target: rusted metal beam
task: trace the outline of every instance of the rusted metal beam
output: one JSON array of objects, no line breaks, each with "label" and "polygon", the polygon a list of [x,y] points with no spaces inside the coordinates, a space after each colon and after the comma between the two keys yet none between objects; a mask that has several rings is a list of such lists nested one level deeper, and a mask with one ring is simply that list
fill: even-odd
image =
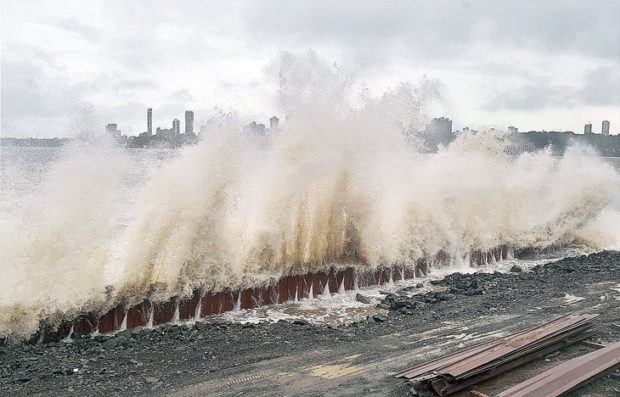
[{"label": "rusted metal beam", "polygon": [[498,397],[515,397],[538,396],[546,396],[550,397],[559,396],[570,391],[574,390],[611,371],[620,367],[620,341],[604,348],[585,355],[572,359],[521,383],[499,394]]},{"label": "rusted metal beam", "polygon": [[441,374],[456,378],[466,376],[474,371],[478,371],[480,367],[506,356],[514,353],[518,354],[519,350],[526,348],[533,343],[545,340],[576,326],[594,317],[586,315],[587,316],[566,316],[542,325],[531,331],[520,335],[509,337],[502,343],[487,350],[441,369]]},{"label": "rusted metal beam", "polygon": [[478,354],[475,359],[480,360],[480,354],[503,343],[505,347],[507,341],[511,341],[524,335],[530,335],[534,333],[538,333],[545,327],[550,327],[554,325],[570,322],[574,323],[576,320],[569,315],[565,315],[545,324],[528,329],[503,337],[481,343],[460,351],[428,361],[400,372],[393,375],[396,377],[401,377],[411,379],[428,372],[440,369],[445,372],[447,367],[449,370],[452,366],[471,358]]},{"label": "rusted metal beam", "polygon": [[[241,309],[252,308],[263,305],[281,303],[310,296],[310,290],[314,296],[321,294],[327,286],[331,292],[337,292],[342,287],[346,290],[354,289],[356,285],[360,287],[380,284],[427,275],[430,270],[430,263],[445,262],[451,258],[446,252],[440,251],[433,257],[418,259],[413,267],[400,264],[376,269],[368,269],[348,267],[344,268],[333,267],[327,270],[315,273],[287,275],[269,285],[235,291],[228,290],[218,291],[195,290],[190,296],[175,296],[166,301],[158,302],[147,299],[137,305],[129,307],[123,303],[111,309],[80,314],[76,317],[68,318],[59,325],[43,325],[39,334],[64,337],[71,332],[86,334],[96,332],[105,333],[119,330],[123,324],[129,329],[150,324],[156,325],[172,321],[177,318],[181,320],[221,313],[233,309],[238,302]],[[474,251],[470,256],[472,263],[480,265],[485,264],[493,258],[497,260],[506,259],[508,255],[508,247],[501,246],[489,251]]]},{"label": "rusted metal beam", "polygon": [[607,346],[602,344],[601,344],[591,341],[586,340],[582,340],[580,343],[586,346],[597,349],[605,348]]},{"label": "rusted metal beam", "polygon": [[577,339],[572,339],[568,341],[560,341],[541,350],[536,350],[531,353],[517,359],[510,360],[491,369],[473,376],[452,382],[448,382],[445,378],[440,378],[441,383],[438,383],[437,387],[442,386],[439,390],[435,387],[435,383],[432,384],[435,389],[440,396],[447,396],[496,376],[500,374],[515,368],[565,347],[569,344],[577,342]]},{"label": "rusted metal beam", "polygon": [[351,267],[343,268],[332,268],[321,272],[296,275],[287,275],[272,283],[267,285],[235,291],[228,290],[216,291],[195,290],[191,295],[183,297],[179,296],[173,297],[166,301],[156,302],[146,300],[132,307],[121,304],[107,311],[83,314],[63,322],[55,327],[42,327],[39,334],[49,338],[67,337],[73,328],[73,333],[86,334],[96,332],[105,333],[119,330],[124,324],[127,329],[148,325],[152,319],[152,326],[169,322],[177,318],[183,320],[217,314],[232,310],[238,302],[241,309],[255,308],[263,305],[276,304],[310,296],[311,291],[314,296],[321,294],[327,288],[332,292],[337,292],[341,286],[346,290],[354,289],[358,280],[358,286],[375,285],[395,280],[407,279],[427,270],[425,266],[406,267],[399,266],[362,270]]},{"label": "rusted metal beam", "polygon": [[487,349],[491,346],[501,343],[502,339],[498,338],[475,345],[467,349],[461,350],[415,366],[394,374],[393,376],[409,379],[414,379],[421,375],[460,361],[475,354]]}]

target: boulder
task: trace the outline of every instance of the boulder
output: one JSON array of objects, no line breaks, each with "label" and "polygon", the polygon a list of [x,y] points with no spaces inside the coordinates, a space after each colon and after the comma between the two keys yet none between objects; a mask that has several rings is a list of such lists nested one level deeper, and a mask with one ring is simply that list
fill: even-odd
[{"label": "boulder", "polygon": [[356,301],[357,301],[364,304],[369,304],[372,302],[371,298],[365,296],[359,293],[357,293],[356,296]]}]

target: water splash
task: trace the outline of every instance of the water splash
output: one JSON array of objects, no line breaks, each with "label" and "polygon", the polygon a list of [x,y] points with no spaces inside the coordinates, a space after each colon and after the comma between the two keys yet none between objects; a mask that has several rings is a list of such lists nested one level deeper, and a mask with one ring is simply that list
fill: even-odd
[{"label": "water splash", "polygon": [[121,302],[130,306],[146,299],[155,302],[201,290],[249,287],[274,280],[285,274],[317,271],[332,265],[353,265],[365,270],[384,264],[412,265],[422,258],[434,258],[440,251],[450,254],[452,267],[465,266],[470,251],[487,252],[498,246],[544,249],[577,241],[592,250],[619,243],[608,220],[618,215],[619,175],[585,148],[570,148],[561,159],[546,151],[509,157],[505,151],[505,143],[489,134],[465,134],[433,155],[416,151],[420,143],[412,132],[422,127],[440,101],[439,88],[431,81],[403,85],[376,98],[358,98],[355,107],[349,100],[354,93],[347,77],[316,59],[287,57],[281,76],[281,105],[289,117],[280,130],[262,141],[248,141],[239,128],[223,127],[199,144],[153,166],[141,164],[148,172],[136,183],[131,174],[139,164],[130,152],[115,147],[68,147],[33,195],[23,197],[18,211],[1,219],[0,234],[0,335],[33,333],[42,319],[57,319],[87,311],[103,310]]}]

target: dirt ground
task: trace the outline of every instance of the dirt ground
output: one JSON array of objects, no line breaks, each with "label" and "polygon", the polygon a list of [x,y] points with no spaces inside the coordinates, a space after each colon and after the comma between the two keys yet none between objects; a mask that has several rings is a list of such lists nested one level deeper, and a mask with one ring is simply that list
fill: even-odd
[{"label": "dirt ground", "polygon": [[[620,252],[602,252],[592,255],[566,259],[535,268],[527,272],[504,274],[479,274],[465,276],[465,283],[457,287],[452,276],[435,283],[441,292],[429,294],[425,301],[406,310],[386,310],[398,295],[385,298],[383,314],[346,326],[335,327],[286,322],[257,325],[205,322],[188,325],[168,325],[157,328],[125,331],[111,337],[84,338],[41,344],[5,341],[0,348],[0,395],[22,396],[109,395],[237,396],[242,395],[298,396],[405,396],[414,393],[408,385],[390,374],[429,359],[461,349],[491,337],[504,335],[551,320],[566,313],[599,313],[595,323],[598,333],[593,340],[606,344],[620,339]],[[590,347],[578,344],[563,350],[559,354],[530,363],[475,388],[492,395],[570,358],[592,351]],[[620,371],[615,371],[571,395],[606,396],[620,395]],[[415,288],[400,293],[409,296],[416,293]]]}]

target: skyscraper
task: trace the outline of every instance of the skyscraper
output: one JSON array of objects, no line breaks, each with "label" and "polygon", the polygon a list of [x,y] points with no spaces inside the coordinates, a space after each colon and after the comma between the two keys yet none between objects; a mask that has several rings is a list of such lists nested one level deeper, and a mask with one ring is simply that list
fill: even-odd
[{"label": "skyscraper", "polygon": [[608,120],[604,120],[602,123],[602,135],[609,135],[610,131],[610,123]]},{"label": "skyscraper", "polygon": [[152,135],[152,108],[147,108],[147,135],[150,136]]},{"label": "skyscraper", "polygon": [[174,137],[178,137],[180,134],[180,122],[178,119],[174,119],[173,122],[172,132]]},{"label": "skyscraper", "polygon": [[452,122],[449,118],[443,117],[435,118],[427,125],[425,130],[426,134],[425,138],[427,149],[435,152],[440,144],[447,146],[454,138],[452,131]]},{"label": "skyscraper", "polygon": [[121,131],[118,131],[118,128],[116,123],[109,123],[111,124],[107,124],[105,128],[105,131],[110,134],[113,134]]},{"label": "skyscraper", "polygon": [[194,112],[189,110],[188,110],[186,111],[185,112],[185,133],[190,135],[194,133],[193,129],[194,117]]},{"label": "skyscraper", "polygon": [[584,125],[584,134],[592,134],[592,124],[590,123]]},{"label": "skyscraper", "polygon": [[273,131],[278,129],[279,125],[279,119],[275,116],[273,116],[269,119],[270,123],[270,129]]}]

